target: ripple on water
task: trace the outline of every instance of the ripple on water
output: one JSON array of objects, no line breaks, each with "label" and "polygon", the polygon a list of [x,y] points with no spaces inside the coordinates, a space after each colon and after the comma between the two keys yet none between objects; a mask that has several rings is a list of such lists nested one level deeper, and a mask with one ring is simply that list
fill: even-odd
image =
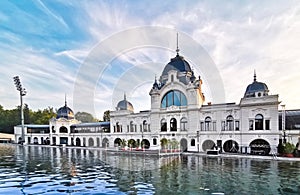
[{"label": "ripple on water", "polygon": [[[300,163],[293,163],[279,162],[245,159],[231,159],[209,158],[190,156],[185,156],[174,159],[168,163],[161,165],[157,168],[160,159],[155,158],[132,156],[104,155],[100,152],[89,152],[85,150],[78,149],[76,150],[67,148],[63,150],[56,148],[44,148],[25,146],[15,150],[16,156],[5,155],[5,158],[0,156],[1,160],[8,160],[0,163],[0,194],[103,194],[216,194],[300,194]],[[100,159],[104,159],[111,164],[104,164]]]}]

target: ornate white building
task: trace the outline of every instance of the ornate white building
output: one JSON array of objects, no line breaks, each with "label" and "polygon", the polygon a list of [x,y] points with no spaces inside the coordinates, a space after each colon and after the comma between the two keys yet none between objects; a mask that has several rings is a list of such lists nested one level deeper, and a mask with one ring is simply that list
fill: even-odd
[{"label": "ornate white building", "polygon": [[256,80],[256,76],[254,73],[254,80],[246,89],[244,96],[238,104],[234,103],[212,104],[204,105],[205,98],[201,90],[202,81],[200,77],[196,78],[188,62],[181,56],[178,53],[165,67],[159,79],[159,82],[155,79],[153,86],[149,93],[151,97],[151,110],[138,113],[134,113],[132,104],[126,98],[118,103],[116,110],[111,112],[111,140],[112,144],[120,144],[121,139],[130,140],[131,144],[138,140],[142,140],[146,148],[155,149],[161,148],[161,139],[175,140],[180,144],[180,148],[185,151],[202,152],[211,149],[217,148],[222,151],[229,152],[243,152],[262,153],[267,154],[278,145],[281,133],[278,128],[278,95],[268,95],[269,91],[267,85]]},{"label": "ornate white building", "polygon": [[[275,150],[281,138],[281,132],[278,127],[278,95],[269,95],[267,84],[257,81],[255,73],[253,82],[247,86],[245,93],[239,103],[210,104],[204,104],[205,100],[201,87],[202,83],[201,77],[196,78],[188,62],[177,51],[177,55],[167,64],[158,80],[155,78],[153,86],[149,94],[151,97],[151,110],[134,113],[133,105],[128,101],[125,95],[123,100],[118,103],[116,109],[110,113],[110,123],[81,123],[74,118],[73,111],[66,105],[59,109],[56,118],[50,120],[49,125],[45,125],[43,131],[35,130],[28,131],[28,129],[35,129],[34,125],[25,126],[25,143],[52,144],[63,144],[80,146],[101,147],[112,147],[124,144],[134,147],[142,146],[148,149],[160,149],[166,140],[173,143],[178,143],[178,145],[183,151],[202,152],[212,149],[217,149],[223,152],[235,152],[268,154],[271,150]],[[15,129],[16,142],[21,136],[21,129],[18,125]]]}]

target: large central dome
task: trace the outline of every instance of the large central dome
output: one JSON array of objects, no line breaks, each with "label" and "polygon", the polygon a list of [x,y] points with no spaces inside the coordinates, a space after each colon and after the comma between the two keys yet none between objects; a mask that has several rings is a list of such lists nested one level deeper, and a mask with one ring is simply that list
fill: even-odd
[{"label": "large central dome", "polygon": [[191,68],[189,64],[184,58],[184,57],[178,55],[180,54],[177,54],[176,57],[172,58],[170,62],[166,65],[162,73],[162,76],[168,75],[168,73],[170,70],[174,70],[180,72],[192,72]]},{"label": "large central dome", "polygon": [[194,73],[191,68],[190,64],[183,58],[185,57],[180,56],[178,52],[177,51],[177,55],[173,58],[171,58],[170,62],[166,65],[164,69],[160,78],[160,82],[162,87],[168,80],[168,75],[170,71],[175,71],[177,72],[177,76],[180,82],[185,83],[183,84],[188,84],[189,82],[193,82],[195,79]]}]

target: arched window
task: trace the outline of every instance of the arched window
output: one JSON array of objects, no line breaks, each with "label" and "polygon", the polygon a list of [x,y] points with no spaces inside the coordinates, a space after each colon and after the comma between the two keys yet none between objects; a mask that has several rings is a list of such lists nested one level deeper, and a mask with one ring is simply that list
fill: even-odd
[{"label": "arched window", "polygon": [[130,123],[130,132],[134,132],[135,130],[134,129],[134,125],[132,120]]},{"label": "arched window", "polygon": [[195,139],[192,139],[191,142],[191,146],[195,146]]},{"label": "arched window", "polygon": [[170,121],[170,131],[177,131],[177,120],[174,118],[173,117]]},{"label": "arched window", "polygon": [[120,132],[121,131],[120,128],[119,122],[117,122],[116,125],[116,132]]},{"label": "arched window", "polygon": [[161,122],[161,131],[167,131],[167,123],[165,119],[162,119]]},{"label": "arched window", "polygon": [[59,128],[59,133],[68,133],[68,129],[64,126],[63,126]]},{"label": "arched window", "polygon": [[205,120],[205,131],[210,131],[211,129],[211,124],[212,122],[211,117],[206,117]]},{"label": "arched window", "polygon": [[168,92],[164,95],[164,96],[161,102],[161,108],[165,108],[171,106],[186,106],[187,104],[187,100],[185,95],[181,92],[177,90],[172,90]]},{"label": "arched window", "polygon": [[263,115],[259,114],[258,113],[255,117],[255,130],[263,130],[263,123],[264,119]]},{"label": "arched window", "polygon": [[148,128],[147,121],[145,119],[143,122],[143,131],[146,132],[147,132],[147,126]]},{"label": "arched window", "polygon": [[228,131],[233,131],[234,129],[234,119],[230,114],[228,117],[227,115],[226,122],[226,127]]},{"label": "arched window", "polygon": [[188,123],[187,118],[183,117],[180,121],[180,130],[183,131],[187,131],[187,121]]},{"label": "arched window", "polygon": [[157,145],[157,139],[155,138],[153,138],[153,145]]}]

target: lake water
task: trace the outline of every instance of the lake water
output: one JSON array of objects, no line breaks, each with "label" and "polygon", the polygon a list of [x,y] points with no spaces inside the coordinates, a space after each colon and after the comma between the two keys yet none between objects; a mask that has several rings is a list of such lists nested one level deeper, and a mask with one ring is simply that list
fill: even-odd
[{"label": "lake water", "polygon": [[272,161],[256,160],[258,159],[234,158],[206,157],[189,155],[185,156],[155,157],[146,155],[122,154],[111,153],[104,150],[92,150],[48,147],[8,145],[0,145],[0,194],[117,194],[222,194],[300,194],[300,162]]}]

